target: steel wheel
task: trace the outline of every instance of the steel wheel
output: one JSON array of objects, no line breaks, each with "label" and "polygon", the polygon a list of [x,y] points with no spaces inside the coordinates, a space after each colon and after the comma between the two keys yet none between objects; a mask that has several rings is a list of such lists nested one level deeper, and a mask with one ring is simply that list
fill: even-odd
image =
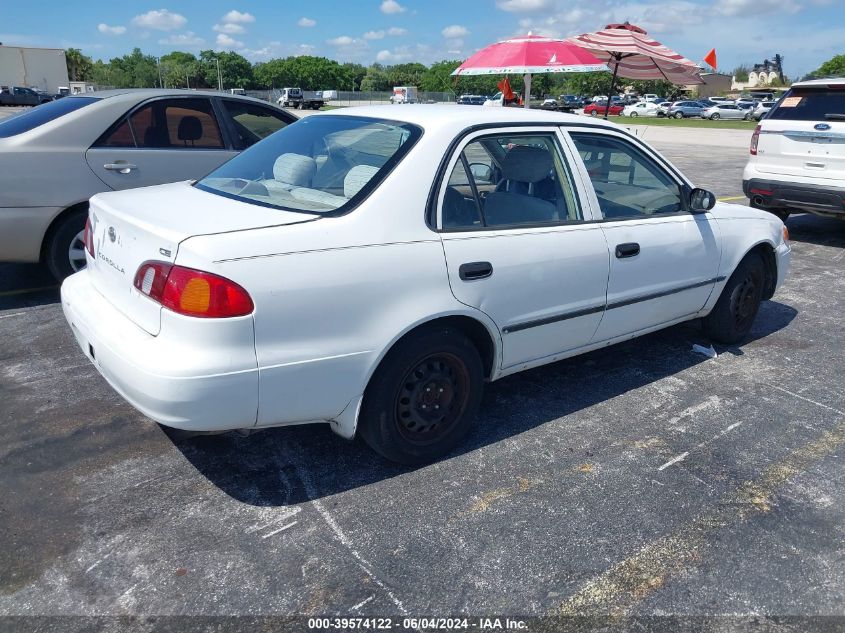
[{"label": "steel wheel", "polygon": [[403,377],[402,384],[396,400],[396,419],[400,433],[406,440],[418,444],[427,444],[438,440],[452,429],[463,413],[469,400],[469,375],[466,366],[457,356],[446,353],[438,353],[425,358]]},{"label": "steel wheel", "polygon": [[86,267],[86,262],[84,238],[84,230],[78,233],[71,241],[68,251],[68,258],[70,266],[73,272],[77,272]]},{"label": "steel wheel", "polygon": [[749,272],[734,289],[731,294],[730,305],[731,313],[733,317],[735,326],[737,330],[745,330],[749,329],[756,314],[760,299],[761,290],[758,285],[756,277],[750,270]]}]

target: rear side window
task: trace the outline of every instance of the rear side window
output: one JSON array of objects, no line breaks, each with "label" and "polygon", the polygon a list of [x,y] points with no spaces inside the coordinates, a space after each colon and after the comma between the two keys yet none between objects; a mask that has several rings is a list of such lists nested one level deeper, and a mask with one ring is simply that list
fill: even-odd
[{"label": "rear side window", "polygon": [[212,109],[210,101],[206,99],[168,99],[154,101],[142,107],[116,124],[94,144],[98,147],[130,147],[168,149],[220,149],[224,147],[220,129]]},{"label": "rear side window", "polygon": [[805,121],[845,120],[845,84],[835,89],[826,86],[815,88],[795,88],[789,91],[772,110],[768,115],[767,119]]},{"label": "rear side window", "polygon": [[68,97],[45,103],[33,108],[19,115],[0,121],[0,138],[6,138],[27,132],[49,122],[100,100],[95,97]]},{"label": "rear side window", "polygon": [[244,149],[286,126],[289,123],[280,112],[276,112],[268,108],[254,104],[230,100],[223,100],[223,106],[232,119],[235,128],[237,149]]}]

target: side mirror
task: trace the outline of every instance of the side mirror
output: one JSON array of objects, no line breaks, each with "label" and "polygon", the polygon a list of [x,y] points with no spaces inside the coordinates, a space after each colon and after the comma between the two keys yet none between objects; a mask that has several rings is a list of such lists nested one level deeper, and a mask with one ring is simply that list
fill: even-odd
[{"label": "side mirror", "polygon": [[716,198],[712,192],[699,188],[694,188],[689,195],[689,208],[692,213],[704,213],[710,210],[715,206]]},{"label": "side mirror", "polygon": [[470,163],[470,169],[473,179],[480,182],[491,183],[493,176],[491,166],[481,163]]}]

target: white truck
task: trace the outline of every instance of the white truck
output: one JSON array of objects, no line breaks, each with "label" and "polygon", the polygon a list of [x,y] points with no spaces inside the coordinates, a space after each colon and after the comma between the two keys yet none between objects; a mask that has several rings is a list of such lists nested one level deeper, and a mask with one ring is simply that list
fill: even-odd
[{"label": "white truck", "polygon": [[318,110],[325,105],[322,91],[304,91],[300,88],[292,88],[288,87],[280,90],[280,95],[277,100],[278,105],[285,107],[294,107],[301,110],[306,109],[311,109]]},{"label": "white truck", "polygon": [[393,87],[393,93],[390,99],[390,104],[406,104],[415,103],[418,101],[417,94],[417,88],[412,86]]}]

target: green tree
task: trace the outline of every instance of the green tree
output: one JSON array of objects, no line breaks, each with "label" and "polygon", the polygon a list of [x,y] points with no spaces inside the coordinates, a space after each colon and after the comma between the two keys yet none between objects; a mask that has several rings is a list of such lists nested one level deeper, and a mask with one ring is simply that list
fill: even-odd
[{"label": "green tree", "polygon": [[[354,84],[354,89],[360,89],[361,82],[365,76],[367,71],[366,67],[360,64],[348,62],[342,65],[350,82],[349,88],[353,88],[353,82]],[[338,86],[338,88],[343,90],[347,89],[346,85],[342,87]]]},{"label": "green tree", "polygon": [[433,64],[423,73],[420,82],[419,87],[422,91],[433,92],[443,92],[454,91],[457,83],[456,78],[450,74],[462,63],[460,60],[444,60]]},{"label": "green tree", "polygon": [[823,63],[820,67],[806,76],[805,79],[820,78],[834,76],[840,77],[845,76],[845,54],[840,54]]},{"label": "green tree", "polygon": [[247,59],[234,51],[220,52],[209,50],[204,50],[199,53],[200,72],[206,85],[217,88],[218,84],[218,61],[223,90],[231,88],[251,88],[253,84],[253,67]]},{"label": "green tree", "polygon": [[71,81],[87,81],[91,79],[91,75],[93,64],[91,58],[83,54],[79,49],[73,48],[68,48],[65,52],[68,76]]},{"label": "green tree", "polygon": [[161,67],[163,82],[166,87],[178,87],[195,88],[206,87],[204,74],[201,70],[201,64],[193,54],[180,51],[175,51],[160,57],[159,62]]},{"label": "green tree", "polygon": [[383,91],[390,90],[391,85],[384,67],[380,64],[374,64],[367,68],[366,74],[361,81],[360,88],[361,91]]},{"label": "green tree", "polygon": [[741,83],[748,82],[749,78],[749,74],[750,70],[748,66],[744,65],[740,65],[735,68],[732,72],[735,81]]}]

